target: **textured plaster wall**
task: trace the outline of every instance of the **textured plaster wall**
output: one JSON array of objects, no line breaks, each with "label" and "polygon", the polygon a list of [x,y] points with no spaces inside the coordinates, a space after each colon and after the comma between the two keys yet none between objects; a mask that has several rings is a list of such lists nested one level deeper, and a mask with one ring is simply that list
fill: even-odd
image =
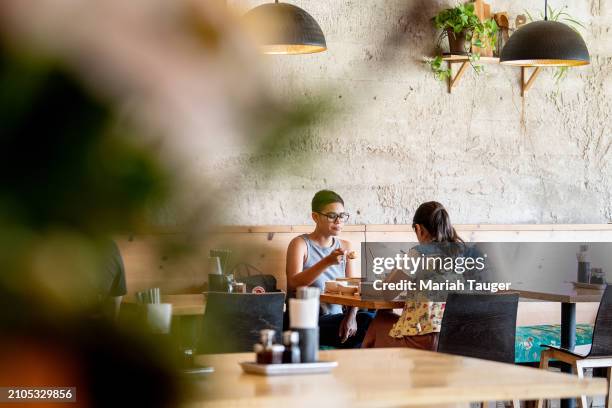
[{"label": "textured plaster wall", "polygon": [[[332,121],[321,120],[282,147],[283,169],[274,173],[254,171],[273,159],[265,154],[220,156],[215,167],[217,174],[235,174],[235,178],[224,186],[232,196],[224,221],[233,224],[299,224],[309,222],[309,202],[315,190],[333,188],[343,196],[355,223],[411,223],[412,214],[420,202],[433,199],[445,203],[455,223],[604,223],[612,221],[612,98],[612,0],[588,0],[549,1],[554,8],[567,4],[568,10],[588,27],[583,34],[591,53],[592,65],[571,70],[567,78],[557,86],[550,70],[542,72],[525,100],[520,97],[518,68],[491,65],[479,76],[469,70],[453,93],[448,95],[446,85],[435,80],[422,60],[433,52],[436,33],[429,20],[439,9],[453,5],[453,1],[407,0],[291,0],[315,17],[325,33],[329,50],[321,54],[269,57],[265,63],[275,79],[274,91],[284,95],[300,95],[307,99],[325,92],[337,107]],[[538,10],[544,1],[491,1],[494,11],[508,10],[512,20],[525,9]],[[228,3],[245,10],[263,2],[234,0]]]}]

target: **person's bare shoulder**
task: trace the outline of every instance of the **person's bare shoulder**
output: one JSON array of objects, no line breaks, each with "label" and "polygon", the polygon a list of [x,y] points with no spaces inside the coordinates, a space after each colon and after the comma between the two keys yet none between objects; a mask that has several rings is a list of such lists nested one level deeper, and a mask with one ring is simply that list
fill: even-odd
[{"label": "person's bare shoulder", "polygon": [[350,241],[342,239],[340,239],[340,244],[341,248],[346,250],[350,250],[352,249],[352,245]]},{"label": "person's bare shoulder", "polygon": [[302,237],[298,236],[293,238],[290,242],[288,246],[287,252],[289,253],[293,253],[299,255],[305,256],[307,251],[307,248],[306,243]]},{"label": "person's bare shoulder", "polygon": [[289,245],[290,249],[291,247],[298,248],[305,248],[306,246],[306,244],[304,240],[301,236],[296,236],[290,241]]}]

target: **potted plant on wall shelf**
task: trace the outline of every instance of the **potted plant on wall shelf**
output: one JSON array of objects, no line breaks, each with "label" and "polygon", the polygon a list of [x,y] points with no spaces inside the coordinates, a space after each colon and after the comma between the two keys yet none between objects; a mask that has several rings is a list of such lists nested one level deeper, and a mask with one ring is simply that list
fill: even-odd
[{"label": "potted plant on wall shelf", "polygon": [[[472,52],[472,45],[483,48],[488,47],[494,49],[497,42],[498,27],[493,19],[488,19],[483,21],[476,15],[475,10],[474,3],[465,3],[442,11],[432,18],[435,27],[442,30],[438,38],[437,46],[440,50],[443,39],[448,38],[449,49],[450,54],[467,56],[473,68],[478,72],[482,72],[482,66],[476,64],[481,55]],[[443,60],[440,55],[428,61],[437,79],[444,80],[450,77],[450,69],[443,68]]]}]

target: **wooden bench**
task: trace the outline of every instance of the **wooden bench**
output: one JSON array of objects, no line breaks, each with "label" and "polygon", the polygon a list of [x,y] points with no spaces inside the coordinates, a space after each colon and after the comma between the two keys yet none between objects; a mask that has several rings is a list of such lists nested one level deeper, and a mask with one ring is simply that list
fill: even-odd
[{"label": "wooden bench", "polygon": [[[160,287],[163,294],[199,293],[206,279],[207,259],[211,249],[226,248],[233,250],[230,266],[239,261],[245,262],[268,274],[275,276],[280,289],[286,290],[285,259],[286,249],[291,239],[301,234],[311,232],[313,226],[284,226],[226,227],[215,228],[199,242],[185,242],[187,238],[183,234],[176,232],[155,233],[128,237],[121,237],[117,240],[125,263],[128,290],[130,294],[152,287]],[[612,242],[612,225],[456,225],[458,232],[466,241],[478,242]],[[350,240],[357,249],[361,242],[415,242],[416,238],[410,225],[347,225],[341,237]],[[560,323],[560,303],[524,301],[519,304],[517,326],[528,326]],[[577,305],[577,323],[594,323],[597,303],[583,303]],[[194,251],[185,257],[179,250],[192,245]],[[168,247],[159,247],[162,242],[173,244]],[[534,344],[540,340],[533,339]]]},{"label": "wooden bench", "polygon": [[[285,255],[288,244],[295,236],[312,231],[312,226],[227,226],[214,229],[199,242],[186,242],[186,237],[178,232],[168,232],[117,238],[126,267],[126,277],[129,294],[152,287],[160,287],[165,294],[198,293],[206,279],[207,257],[211,248],[229,248],[234,252],[230,264],[234,264],[238,261],[245,262],[268,274],[275,276],[280,289],[286,289],[285,268]],[[594,225],[456,225],[458,232],[466,241],[481,242],[612,242],[612,225],[606,224]],[[410,225],[347,225],[341,237],[350,240],[357,249],[361,242],[415,242],[416,238]],[[190,245],[196,250],[188,256],[180,256],[180,249]],[[169,242],[173,244],[170,248],[159,248],[160,242]],[[358,269],[360,260],[356,260]]]}]

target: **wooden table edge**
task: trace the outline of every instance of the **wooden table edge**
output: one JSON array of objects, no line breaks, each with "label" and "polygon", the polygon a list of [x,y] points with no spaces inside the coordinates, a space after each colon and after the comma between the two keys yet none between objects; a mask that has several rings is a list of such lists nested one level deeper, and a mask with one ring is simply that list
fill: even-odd
[{"label": "wooden table edge", "polygon": [[[525,400],[568,398],[575,398],[581,395],[595,396],[606,395],[608,388],[607,380],[603,378],[588,378],[580,379],[575,375],[559,373],[547,372],[547,376],[555,376],[572,381],[568,384],[563,382],[564,389],[560,389],[559,385],[549,383],[545,384],[533,383],[519,391],[516,384],[487,384],[484,389],[480,389],[477,399],[473,392],[465,387],[450,388],[455,392],[449,393],[448,387],[436,386],[425,388],[419,390],[411,389],[382,390],[368,389],[357,395],[339,395],[332,401],[342,401],[356,407],[378,407],[399,405],[404,406],[438,406],[453,403],[465,403],[481,401],[494,401],[518,399]],[[277,395],[258,396],[256,400],[249,398],[228,398],[220,400],[199,401],[198,406],[233,406],[237,407],[248,406],[286,406],[280,404],[290,404],[295,399],[295,395]],[[324,403],[320,395],[302,395],[305,399],[297,402],[309,402]],[[353,353],[359,353],[359,350],[331,350],[323,353],[327,358],[334,354]],[[229,354],[197,355],[196,359],[217,358]],[[249,353],[241,353],[236,360],[248,359]],[[536,368],[512,366],[525,370],[540,370]],[[388,353],[395,352],[394,348],[383,349]],[[282,377],[267,377],[273,382]],[[437,395],[435,403],[431,399],[432,393]],[[455,356],[464,359],[479,360],[475,358]],[[312,406],[297,403],[297,407]],[[219,375],[224,371],[219,371],[210,375]],[[330,374],[318,374],[322,377],[335,374]],[[487,361],[482,361],[486,363],[495,363]]]},{"label": "wooden table edge", "polygon": [[404,301],[389,301],[382,299],[378,300],[374,299],[363,299],[359,296],[335,294],[325,293],[320,294],[320,301],[324,303],[328,303],[354,307],[358,307],[372,309],[394,309],[403,308],[405,303]]},{"label": "wooden table edge", "polygon": [[545,301],[568,303],[596,302],[600,302],[604,290],[599,291],[595,290],[590,293],[586,293],[573,295],[569,294],[559,294],[549,293],[545,291],[535,290],[512,289],[505,293],[517,293],[521,298]]}]

